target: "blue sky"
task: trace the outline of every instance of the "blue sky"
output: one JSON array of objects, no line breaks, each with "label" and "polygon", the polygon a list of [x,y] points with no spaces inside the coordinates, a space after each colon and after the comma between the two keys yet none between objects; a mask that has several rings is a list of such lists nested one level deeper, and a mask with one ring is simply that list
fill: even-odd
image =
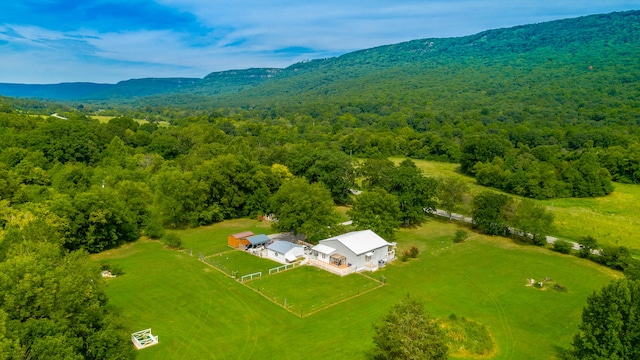
[{"label": "blue sky", "polygon": [[110,83],[133,78],[156,77],[203,77],[213,71],[254,67],[284,67],[303,60],[335,56],[351,51],[415,39],[464,36],[485,30],[600,13],[640,9],[640,1],[606,0],[438,0],[411,1],[399,0],[321,0],[240,0],[228,1],[206,0],[5,0],[0,3],[0,82],[25,83],[51,83],[84,81]]}]

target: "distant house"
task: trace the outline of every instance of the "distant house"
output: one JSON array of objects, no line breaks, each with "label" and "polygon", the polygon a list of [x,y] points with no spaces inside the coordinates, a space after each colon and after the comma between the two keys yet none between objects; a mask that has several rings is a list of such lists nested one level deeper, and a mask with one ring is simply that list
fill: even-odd
[{"label": "distant house", "polygon": [[270,244],[266,247],[267,251],[267,256],[279,262],[284,263],[289,263],[294,262],[299,259],[304,257],[304,246],[293,243],[286,241],[277,240]]},{"label": "distant house", "polygon": [[370,230],[363,230],[348,233],[322,240],[315,246],[311,250],[311,263],[326,268],[322,263],[341,269],[350,269],[350,272],[367,270],[374,271],[378,269],[378,267],[395,258],[395,243],[389,243],[374,232]]},{"label": "distant house", "polygon": [[250,231],[246,231],[241,233],[233,234],[228,236],[228,245],[235,248],[243,248],[249,245],[250,243],[248,239],[246,239],[254,235],[254,233]]}]

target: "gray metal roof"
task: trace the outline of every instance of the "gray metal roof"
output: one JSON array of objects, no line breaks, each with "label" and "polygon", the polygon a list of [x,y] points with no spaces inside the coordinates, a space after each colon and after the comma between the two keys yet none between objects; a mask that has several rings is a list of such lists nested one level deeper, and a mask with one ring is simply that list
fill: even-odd
[{"label": "gray metal roof", "polygon": [[251,236],[246,239],[252,244],[250,245],[258,245],[267,243],[270,241],[269,237],[264,234],[259,234],[257,235]]},{"label": "gray metal roof", "polygon": [[288,251],[294,248],[300,247],[301,248],[302,246],[286,241],[276,241],[266,247],[266,248],[282,254],[284,254],[288,252]]}]

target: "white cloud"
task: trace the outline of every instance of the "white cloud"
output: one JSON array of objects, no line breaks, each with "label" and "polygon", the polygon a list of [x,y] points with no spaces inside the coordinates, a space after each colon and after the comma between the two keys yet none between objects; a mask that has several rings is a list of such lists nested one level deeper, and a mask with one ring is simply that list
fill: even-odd
[{"label": "white cloud", "polygon": [[[191,13],[202,27],[197,34],[168,30],[148,30],[99,32],[92,27],[91,21],[77,20],[84,28],[68,33],[42,28],[39,23],[28,26],[0,25],[0,51],[3,55],[3,65],[0,69],[0,82],[40,82],[81,81],[114,82],[130,78],[187,76],[201,77],[212,71],[252,67],[283,67],[305,59],[333,56],[350,51],[420,38],[462,36],[485,30],[602,12],[631,9],[638,6],[629,1],[607,1],[585,0],[580,2],[563,0],[551,2],[515,0],[474,1],[468,0],[434,1],[342,0],[310,1],[271,1],[237,0],[233,2],[204,0],[158,0],[159,4],[184,13]],[[301,48],[299,53],[278,50]],[[203,34],[201,29],[210,29],[209,33]]]}]

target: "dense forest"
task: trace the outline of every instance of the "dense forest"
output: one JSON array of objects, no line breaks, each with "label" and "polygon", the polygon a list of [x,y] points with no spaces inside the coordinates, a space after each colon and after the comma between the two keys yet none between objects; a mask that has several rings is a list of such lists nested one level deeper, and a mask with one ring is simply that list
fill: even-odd
[{"label": "dense forest", "polygon": [[[455,212],[465,188],[454,182],[436,180],[422,173],[410,159],[397,164],[385,159],[392,156],[460,163],[460,172],[474,176],[479,184],[534,199],[604,196],[614,191],[615,182],[640,183],[640,66],[640,11],[599,15],[491,31],[461,38],[419,40],[355,52],[336,58],[308,61],[283,69],[255,69],[214,73],[202,79],[139,79],[110,86],[79,84],[11,93],[17,87],[0,85],[0,93],[56,98],[61,101],[0,97],[0,357],[28,357],[32,353],[68,354],[68,358],[128,358],[133,356],[117,316],[108,306],[97,271],[87,256],[147,236],[161,239],[166,228],[194,227],[233,218],[273,214],[280,218],[274,229],[305,233],[312,242],[339,230],[333,207],[336,203],[353,205],[349,214],[359,228],[373,228],[391,239],[397,227],[421,224],[427,211],[439,207]],[[485,192],[472,199],[476,228],[488,234],[509,235],[513,226],[526,232],[525,240],[541,246],[554,219],[544,209],[527,200],[517,201],[507,195]],[[627,269],[629,258],[628,249],[604,249],[598,261],[616,269]],[[368,190],[357,198],[351,195],[357,188]]]}]

